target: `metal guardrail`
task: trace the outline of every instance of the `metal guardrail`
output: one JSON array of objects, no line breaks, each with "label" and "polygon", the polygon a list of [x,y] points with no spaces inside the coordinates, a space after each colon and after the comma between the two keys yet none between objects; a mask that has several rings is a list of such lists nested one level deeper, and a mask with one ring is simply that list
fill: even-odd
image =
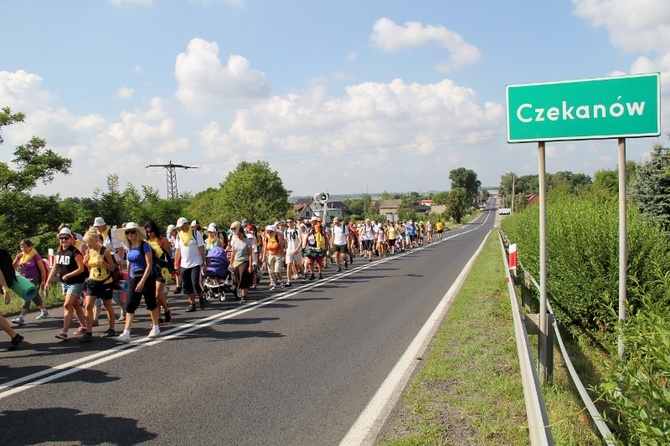
[{"label": "metal guardrail", "polygon": [[523,313],[517,296],[513,278],[511,276],[507,259],[507,255],[501,232],[499,230],[499,238],[504,261],[513,317],[517,350],[519,361],[526,409],[528,420],[528,426],[531,443],[534,446],[554,444],[545,403],[542,395],[539,377],[536,370],[526,327],[522,319]]},{"label": "metal guardrail", "polygon": [[[600,415],[591,398],[578,375],[571,361],[568,353],[561,336],[555,317],[553,317],[553,310],[549,302],[547,302],[548,313],[552,315],[552,326],[554,335],[562,355],[565,365],[586,409],[589,413],[595,426],[608,446],[615,446],[611,431]],[[519,309],[520,319],[522,314],[522,307],[519,302],[514,285],[514,281],[511,275],[507,259],[507,254],[504,233],[499,229],[499,236],[501,244],[506,271],[510,296],[514,298],[513,306]],[[540,287],[536,280],[519,264],[518,268],[522,269],[525,275],[538,291]],[[527,339],[527,334],[525,324],[523,328],[523,333],[526,337],[526,344],[528,344]],[[524,394],[526,394],[526,386],[524,383]],[[515,323],[515,332],[519,335],[516,329],[516,320]],[[538,391],[541,392],[538,386]]]}]

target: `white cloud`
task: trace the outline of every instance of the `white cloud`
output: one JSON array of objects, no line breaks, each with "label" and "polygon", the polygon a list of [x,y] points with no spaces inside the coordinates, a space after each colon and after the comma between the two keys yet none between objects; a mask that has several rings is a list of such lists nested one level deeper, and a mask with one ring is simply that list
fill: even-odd
[{"label": "white cloud", "polygon": [[419,22],[407,22],[402,26],[396,24],[388,18],[381,18],[375,22],[370,39],[377,47],[389,52],[412,48],[422,47],[433,44],[437,44],[449,51],[450,55],[448,59],[437,63],[435,68],[439,71],[444,72],[451,71],[461,66],[477,62],[480,57],[479,49],[475,46],[466,42],[461,35],[442,26],[424,25]]},{"label": "white cloud", "polygon": [[145,5],[150,6],[154,4],[154,0],[108,0],[109,3],[116,6],[119,6],[127,4],[132,4]]},{"label": "white cloud", "polygon": [[118,97],[122,99],[130,99],[132,98],[134,94],[134,90],[132,88],[126,87],[122,87],[117,90],[116,95]]},{"label": "white cloud", "polygon": [[176,94],[177,98],[192,112],[202,112],[210,108],[225,109],[235,108],[241,104],[268,96],[270,89],[264,73],[250,68],[250,62],[245,58],[238,55],[229,56],[227,63],[224,67],[218,57],[219,48],[215,42],[208,42],[202,39],[197,38],[190,40],[185,53],[181,53],[176,57],[175,76],[179,85]]},{"label": "white cloud", "polygon": [[593,27],[605,27],[610,34],[610,40],[616,46],[626,51],[633,52],[641,51],[648,52],[670,52],[670,3],[666,0],[572,0],[574,7],[573,11],[575,15],[590,22]]}]

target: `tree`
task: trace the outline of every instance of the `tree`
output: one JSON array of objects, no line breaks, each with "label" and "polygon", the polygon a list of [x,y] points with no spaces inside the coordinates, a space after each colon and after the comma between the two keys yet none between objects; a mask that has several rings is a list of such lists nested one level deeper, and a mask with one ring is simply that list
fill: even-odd
[{"label": "tree", "polygon": [[213,192],[205,191],[207,211],[198,204],[203,202],[202,198],[197,195],[194,199],[195,203],[187,208],[187,212],[198,215],[202,222],[209,221],[217,222],[220,226],[229,224],[233,221],[245,218],[258,225],[286,217],[293,208],[288,200],[290,193],[284,186],[276,171],[271,170],[268,163],[263,161],[258,161],[253,163],[241,162],[234,171],[229,174],[218,190]]},{"label": "tree", "polygon": [[433,199],[433,203],[437,205],[445,205],[447,202],[449,196],[449,192],[443,191],[441,192],[435,193],[432,198]]},{"label": "tree", "polygon": [[449,215],[456,223],[461,223],[462,219],[466,214],[467,210],[471,205],[468,192],[465,188],[458,187],[452,189],[449,195],[449,199],[448,199],[445,213]]},{"label": "tree", "polygon": [[633,202],[638,205],[641,211],[651,216],[661,224],[666,230],[670,228],[670,149],[658,143],[653,146],[650,156],[650,159],[637,167],[635,180],[630,187],[630,197]]},{"label": "tree", "polygon": [[451,181],[451,187],[452,191],[457,188],[463,188],[466,192],[466,198],[470,206],[474,203],[476,198],[478,197],[479,189],[482,183],[477,179],[477,175],[474,171],[461,167],[450,171],[449,177]]},{"label": "tree", "polygon": [[[0,247],[14,249],[20,239],[36,236],[56,229],[60,215],[57,195],[49,196],[31,196],[29,191],[35,188],[38,182],[45,184],[52,182],[56,174],[69,174],[72,163],[70,159],[62,157],[46,147],[46,140],[33,136],[27,144],[17,146],[12,161],[16,170],[12,170],[6,162],[0,162],[0,224],[3,229],[0,239]],[[0,112],[0,143],[4,142],[1,136],[3,127],[25,121],[24,113],[12,114],[10,107],[4,107]]]}]

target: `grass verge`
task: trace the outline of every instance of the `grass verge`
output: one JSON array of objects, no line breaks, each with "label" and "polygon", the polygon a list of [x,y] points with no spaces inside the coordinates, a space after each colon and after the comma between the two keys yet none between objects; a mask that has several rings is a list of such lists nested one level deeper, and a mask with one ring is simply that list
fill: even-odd
[{"label": "grass verge", "polygon": [[[400,403],[388,421],[380,444],[391,446],[418,445],[527,445],[529,440],[525,407],[518,362],[510,303],[497,233],[492,232],[464,285],[451,307],[419,370],[404,393]],[[597,444],[588,420],[575,402],[574,393],[558,372],[557,382],[545,391],[556,444]],[[553,416],[561,422],[553,423]]]}]

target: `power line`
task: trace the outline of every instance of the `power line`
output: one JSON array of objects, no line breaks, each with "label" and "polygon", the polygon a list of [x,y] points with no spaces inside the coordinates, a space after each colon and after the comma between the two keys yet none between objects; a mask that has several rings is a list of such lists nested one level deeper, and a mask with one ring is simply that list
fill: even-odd
[{"label": "power line", "polygon": [[167,199],[176,198],[178,195],[176,172],[176,168],[187,169],[193,169],[200,168],[197,166],[189,166],[178,164],[173,164],[171,161],[167,164],[163,164],[147,165],[146,168],[150,168],[157,167],[166,169],[167,189]]}]

